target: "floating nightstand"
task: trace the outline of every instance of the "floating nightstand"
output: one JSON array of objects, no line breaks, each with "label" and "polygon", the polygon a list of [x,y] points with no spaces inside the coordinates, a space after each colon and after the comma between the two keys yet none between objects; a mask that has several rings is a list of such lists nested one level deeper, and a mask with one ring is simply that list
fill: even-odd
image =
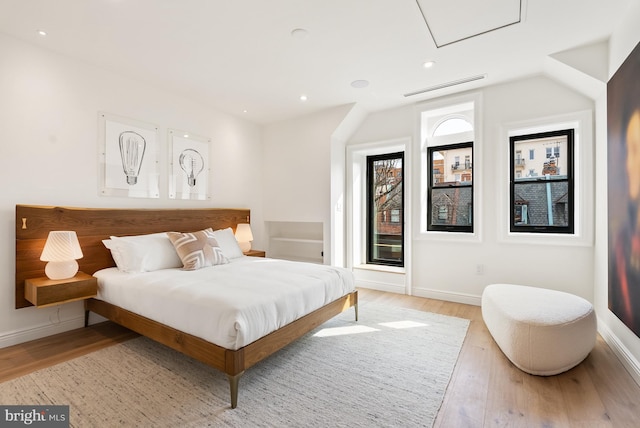
[{"label": "floating nightstand", "polygon": [[34,278],[25,280],[25,299],[38,307],[44,307],[66,303],[74,301],[87,299],[96,296],[97,292],[97,278],[82,272],[78,272],[74,277],[68,279],[56,280],[52,280],[46,277]]},{"label": "floating nightstand", "polygon": [[246,255],[244,256],[261,257],[266,257],[266,255],[265,251],[261,250],[256,250],[252,249],[242,254]]}]

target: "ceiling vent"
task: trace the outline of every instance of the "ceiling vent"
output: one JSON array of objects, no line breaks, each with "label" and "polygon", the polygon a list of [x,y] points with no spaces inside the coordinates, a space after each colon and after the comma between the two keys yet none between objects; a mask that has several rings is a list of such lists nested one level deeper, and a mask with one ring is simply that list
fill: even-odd
[{"label": "ceiling vent", "polygon": [[480,80],[486,78],[486,74],[478,75],[457,80],[436,85],[423,89],[412,92],[406,93],[405,92],[404,97],[408,97],[425,93],[454,86],[475,81]]}]

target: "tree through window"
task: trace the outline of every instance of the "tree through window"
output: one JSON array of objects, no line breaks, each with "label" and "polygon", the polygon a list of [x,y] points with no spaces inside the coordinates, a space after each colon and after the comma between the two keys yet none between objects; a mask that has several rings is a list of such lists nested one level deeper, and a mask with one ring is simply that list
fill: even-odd
[{"label": "tree through window", "polygon": [[367,263],[400,266],[404,266],[404,230],[403,211],[404,207],[403,184],[403,167],[404,153],[394,153],[367,157]]}]

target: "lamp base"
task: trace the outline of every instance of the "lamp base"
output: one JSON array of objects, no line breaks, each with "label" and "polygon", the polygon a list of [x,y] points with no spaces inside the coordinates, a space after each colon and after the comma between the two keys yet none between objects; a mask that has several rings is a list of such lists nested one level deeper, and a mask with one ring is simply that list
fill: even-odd
[{"label": "lamp base", "polygon": [[238,242],[239,246],[243,253],[246,253],[251,250],[251,242],[249,241],[247,242]]},{"label": "lamp base", "polygon": [[45,269],[45,273],[48,278],[54,280],[68,279],[74,277],[78,270],[78,264],[76,260],[72,260],[68,261],[51,261],[46,264]]}]

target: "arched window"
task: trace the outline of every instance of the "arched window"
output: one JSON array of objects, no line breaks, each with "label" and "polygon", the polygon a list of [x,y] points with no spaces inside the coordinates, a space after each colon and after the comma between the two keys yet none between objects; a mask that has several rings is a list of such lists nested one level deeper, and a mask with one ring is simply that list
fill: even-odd
[{"label": "arched window", "polygon": [[[421,231],[474,233],[473,221],[474,185],[473,163],[474,143],[474,121],[475,101],[467,101],[426,110],[421,113],[421,127],[423,131],[423,155],[425,160],[424,189],[427,202],[423,208],[424,217],[421,221]],[[448,203],[442,203],[446,199]]]},{"label": "arched window", "polygon": [[455,134],[465,132],[469,132],[473,131],[473,127],[471,123],[465,119],[458,117],[454,117],[452,118],[448,118],[437,124],[434,130],[432,135],[436,137]]}]

